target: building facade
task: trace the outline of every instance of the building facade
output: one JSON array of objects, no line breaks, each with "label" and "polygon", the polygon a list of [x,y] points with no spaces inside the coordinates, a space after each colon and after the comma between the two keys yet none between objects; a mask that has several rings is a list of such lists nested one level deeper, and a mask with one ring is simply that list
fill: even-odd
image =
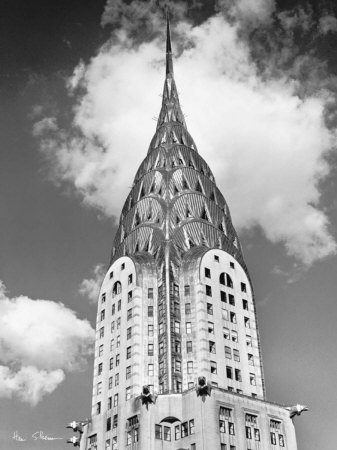
[{"label": "building facade", "polygon": [[148,450],[167,449],[214,450],[297,449],[294,427],[287,408],[266,401],[262,361],[253,290],[249,274],[226,201],[217,187],[211,170],[198,152],[192,137],[187,130],[174,79],[169,22],[167,23],[166,74],[161,108],[155,133],[146,156],[139,168],[121,214],[119,227],[114,240],[110,265],[101,287],[98,304],[91,420],[83,428],[78,444],[82,450]]}]

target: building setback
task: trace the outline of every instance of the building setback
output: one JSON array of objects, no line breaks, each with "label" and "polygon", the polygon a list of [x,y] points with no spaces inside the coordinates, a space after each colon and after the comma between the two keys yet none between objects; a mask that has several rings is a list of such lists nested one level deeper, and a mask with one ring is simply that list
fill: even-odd
[{"label": "building setback", "polygon": [[155,133],[146,156],[139,168],[121,214],[119,227],[114,240],[110,265],[101,288],[98,303],[91,419],[84,426],[80,441],[80,450],[128,449],[147,450],[168,449],[185,450],[262,450],[297,449],[294,427],[290,416],[301,411],[299,404],[292,413],[286,407],[266,401],[262,361],[253,290],[249,274],[226,201],[217,187],[211,170],[198,152],[192,137],[187,130],[174,79],[169,21],[167,20],[166,74],[161,109]]}]

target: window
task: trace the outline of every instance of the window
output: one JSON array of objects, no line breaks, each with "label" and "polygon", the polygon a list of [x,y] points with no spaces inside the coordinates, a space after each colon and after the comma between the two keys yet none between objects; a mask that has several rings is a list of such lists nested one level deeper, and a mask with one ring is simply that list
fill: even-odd
[{"label": "window", "polygon": [[127,315],[127,320],[130,320],[132,317],[132,308],[130,308],[129,310],[128,308]]},{"label": "window", "polygon": [[246,328],[250,328],[250,319],[246,317],[244,317],[244,323]]},{"label": "window", "polygon": [[164,440],[167,441],[171,441],[171,428],[167,426],[164,426]]},{"label": "window", "polygon": [[175,342],[174,349],[176,353],[181,353],[181,345],[180,341],[176,340]]},{"label": "window", "polygon": [[164,372],[164,363],[162,360],[159,364],[159,375],[162,375]]},{"label": "window", "polygon": [[270,433],[271,440],[271,444],[276,445],[277,441],[276,443],[276,434],[273,432]]},{"label": "window", "polygon": [[127,366],[129,367],[126,367],[126,379],[132,378],[131,377],[131,366]]},{"label": "window", "polygon": [[118,449],[117,444],[117,436],[114,436],[112,439],[112,450],[116,450]]},{"label": "window", "polygon": [[114,345],[114,339],[111,339],[110,344],[110,351],[113,351]]},{"label": "window", "polygon": [[175,440],[179,440],[180,438],[180,425],[176,425],[175,428]]},{"label": "window", "polygon": [[113,333],[114,329],[115,322],[113,320],[111,323],[111,333]]},{"label": "window", "polygon": [[222,304],[223,309],[226,306],[223,304],[227,303],[227,297],[225,292],[224,291],[220,291],[220,296]]},{"label": "window", "polygon": [[225,357],[229,359],[232,359],[231,348],[227,346],[225,346]]},{"label": "window", "polygon": [[100,414],[101,412],[101,402],[97,402],[96,407],[96,414]]},{"label": "window", "polygon": [[240,360],[240,355],[239,350],[235,349],[233,349],[233,357],[235,361],[239,362]]},{"label": "window", "polygon": [[255,441],[260,441],[260,432],[258,428],[254,428],[254,437]]},{"label": "window", "polygon": [[160,342],[159,343],[159,355],[160,355],[164,353],[164,342],[162,341]]},{"label": "window", "polygon": [[235,306],[235,299],[233,295],[232,294],[228,294],[228,300],[230,305]]},{"label": "window", "polygon": [[109,411],[112,407],[112,397],[109,397],[108,400],[108,407],[107,407]]},{"label": "window", "polygon": [[112,377],[109,377],[108,384],[109,382],[108,387],[109,390],[112,389],[112,381],[113,381]]},{"label": "window", "polygon": [[220,274],[219,280],[220,284],[224,285],[230,288],[233,288],[233,283],[231,277],[226,273],[224,272]]},{"label": "window", "polygon": [[176,321],[174,323],[174,329],[175,333],[179,334],[180,332],[180,322]]},{"label": "window", "polygon": [[148,364],[148,376],[151,377],[154,375],[154,365],[152,364]]},{"label": "window", "polygon": [[256,384],[256,379],[255,374],[251,373],[249,374],[250,384],[255,386]]},{"label": "window", "polygon": [[214,354],[216,353],[216,349],[215,342],[211,341],[209,341],[209,351],[210,353],[214,353]]},{"label": "window", "polygon": [[132,284],[133,279],[133,275],[131,274],[129,275],[128,276],[128,283],[129,285]]},{"label": "window", "polygon": [[228,311],[226,309],[222,308],[222,318],[227,321],[228,319]]},{"label": "window", "polygon": [[128,302],[132,301],[133,296],[133,292],[131,291],[129,291],[128,294]]},{"label": "window", "polygon": [[118,311],[122,310],[121,309],[121,300],[118,300]]},{"label": "window", "polygon": [[131,387],[127,387],[125,391],[125,398],[127,402],[131,397]]},{"label": "window", "polygon": [[110,271],[109,277],[110,279],[113,278],[113,273],[114,275],[113,270],[111,273]]},{"label": "window", "polygon": [[206,286],[206,295],[211,297],[212,295],[212,290],[211,286],[207,285]]},{"label": "window", "polygon": [[211,303],[207,303],[207,314],[212,315],[213,315],[213,305]]},{"label": "window", "polygon": [[104,336],[104,327],[101,327],[99,331],[99,338],[103,338]]},{"label": "window", "polygon": [[195,385],[194,382],[188,382],[188,387],[189,391],[190,389],[194,389]]},{"label": "window", "polygon": [[207,278],[211,278],[211,272],[209,268],[205,268],[205,277]]},{"label": "window", "polygon": [[153,306],[148,306],[148,317],[153,317]]},{"label": "window", "polygon": [[119,384],[119,374],[118,372],[115,376],[115,386],[118,386]]},{"label": "window", "polygon": [[121,270],[124,270],[125,268],[125,263],[122,263],[121,266]]},{"label": "window", "polygon": [[185,422],[181,424],[181,437],[183,438],[187,436],[188,436],[188,422]]},{"label": "window", "polygon": [[111,314],[114,315],[115,313],[115,304],[112,305],[112,310]]},{"label": "window", "polygon": [[99,346],[99,356],[102,356],[103,352],[103,344]]},{"label": "window", "polygon": [[116,348],[120,347],[120,335],[118,335],[116,341]]},{"label": "window", "polygon": [[254,358],[253,354],[248,354],[248,364],[254,366]]},{"label": "window", "polygon": [[152,299],[154,298],[153,293],[153,288],[148,288],[148,299]]},{"label": "window", "polygon": [[230,262],[230,268],[234,269],[234,266],[235,268],[234,262]]},{"label": "window", "polygon": [[210,364],[211,374],[217,374],[217,363],[214,361],[210,361]]},{"label": "window", "polygon": [[185,285],[184,288],[184,294],[185,296],[189,296],[190,294],[190,287],[189,285]]},{"label": "window", "polygon": [[189,422],[189,433],[190,435],[194,434],[195,430],[194,421],[194,419],[191,419]]},{"label": "window", "polygon": [[162,440],[162,426],[156,424],[155,427],[155,439],[159,439]]},{"label": "window", "polygon": [[231,334],[232,341],[237,343],[238,341],[238,335],[237,331],[233,330],[232,329]]},{"label": "window", "polygon": [[227,327],[223,327],[223,335],[224,339],[229,340],[230,338],[230,332],[228,328]]},{"label": "window", "polygon": [[153,337],[154,331],[153,332],[154,328],[153,324],[149,325],[148,326],[148,335],[149,337]]},{"label": "window", "polygon": [[220,419],[223,420],[227,420],[231,418],[232,416],[232,410],[229,408],[224,407],[220,407],[220,413],[219,411]]},{"label": "window", "polygon": [[279,431],[281,428],[281,422],[271,419],[270,422],[270,428],[272,428]]},{"label": "window", "polygon": [[186,303],[185,306],[185,314],[191,314],[191,303]]},{"label": "window", "polygon": [[240,382],[242,381],[241,370],[237,369],[235,369],[235,380]]},{"label": "window", "polygon": [[187,353],[191,353],[192,351],[192,341],[187,341],[186,344]]},{"label": "window", "polygon": [[120,294],[122,290],[122,286],[120,282],[118,281],[116,281],[113,286],[112,293],[112,297],[114,297],[119,294]]},{"label": "window", "polygon": [[117,392],[114,396],[114,406],[115,408],[118,404],[118,394]]},{"label": "window", "polygon": [[214,256],[214,261],[219,262],[219,256],[215,255]]},{"label": "window", "polygon": [[120,316],[117,320],[117,331],[120,327],[121,323],[121,318]]},{"label": "window", "polygon": [[234,423],[229,422],[228,424],[229,430],[229,434],[231,435],[235,435],[235,432]]},{"label": "window", "polygon": [[247,293],[245,292],[247,292],[246,289],[246,284],[242,282],[241,283],[241,292]]},{"label": "window", "polygon": [[132,327],[128,327],[130,328],[127,328],[127,340],[129,340],[131,338],[132,334]]},{"label": "window", "polygon": [[193,374],[193,361],[188,361],[187,364],[187,373],[189,374]]},{"label": "window", "polygon": [[130,359],[131,357],[131,346],[130,346],[128,347],[127,348],[126,355],[126,359]]},{"label": "window", "polygon": [[106,293],[103,293],[101,297],[101,303],[105,303],[106,299]]},{"label": "window", "polygon": [[242,301],[242,305],[244,310],[248,310],[248,301],[244,299]]},{"label": "window", "polygon": [[152,344],[148,344],[148,356],[153,356],[154,352],[154,345]]},{"label": "window", "polygon": [[236,314],[234,312],[230,312],[230,322],[236,324],[237,322],[236,318]]},{"label": "window", "polygon": [[233,392],[234,390],[235,389],[231,386],[227,386],[227,390],[230,392]]},{"label": "window", "polygon": [[118,353],[116,356],[116,365],[115,363],[116,367],[119,366],[120,360],[120,356]]},{"label": "window", "polygon": [[251,336],[246,335],[246,344],[248,347],[252,347],[252,340]]},{"label": "window", "polygon": [[214,334],[214,323],[212,322],[208,322],[208,333],[213,334]]},{"label": "window", "polygon": [[176,372],[181,372],[181,361],[177,360],[175,362],[175,368]]},{"label": "window", "polygon": [[251,431],[251,427],[247,426],[245,427],[246,433],[246,438],[248,439],[252,439]]},{"label": "window", "polygon": [[178,297],[179,295],[179,286],[176,284],[175,283],[173,287],[174,289],[174,295]]},{"label": "window", "polygon": [[279,443],[280,447],[284,447],[284,438],[282,434],[279,434]]},{"label": "window", "polygon": [[232,379],[233,377],[233,371],[232,367],[228,366],[226,366],[226,375],[228,379]]},{"label": "window", "polygon": [[102,392],[102,382],[98,382],[97,385],[97,395],[101,394]]},{"label": "window", "polygon": [[98,376],[102,374],[103,367],[103,363],[99,363],[98,366]]},{"label": "window", "polygon": [[186,322],[186,333],[189,334],[192,332],[191,322]]},{"label": "window", "polygon": [[240,389],[236,389],[236,392],[239,394],[243,394],[243,391]]}]

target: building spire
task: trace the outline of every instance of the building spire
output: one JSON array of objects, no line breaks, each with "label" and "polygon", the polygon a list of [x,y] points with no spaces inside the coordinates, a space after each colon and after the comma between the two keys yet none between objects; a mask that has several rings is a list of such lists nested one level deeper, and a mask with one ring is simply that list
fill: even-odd
[{"label": "building spire", "polygon": [[167,78],[169,76],[173,77],[173,62],[172,55],[171,36],[170,27],[169,14],[169,10],[167,6],[166,11],[166,25],[167,30],[166,41],[166,74]]}]

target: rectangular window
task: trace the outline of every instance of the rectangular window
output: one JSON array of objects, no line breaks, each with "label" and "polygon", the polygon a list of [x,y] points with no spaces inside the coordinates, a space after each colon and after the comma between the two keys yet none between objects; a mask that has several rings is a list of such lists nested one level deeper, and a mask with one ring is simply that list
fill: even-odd
[{"label": "rectangular window", "polygon": [[195,383],[193,382],[188,382],[188,389],[191,390],[189,389],[194,389],[195,385]]},{"label": "rectangular window", "polygon": [[119,384],[119,374],[118,372],[115,376],[115,386],[118,386]]},{"label": "rectangular window", "polygon": [[179,334],[180,332],[180,322],[176,321],[174,323],[174,329],[175,333]]},{"label": "rectangular window", "polygon": [[130,346],[128,347],[127,348],[126,355],[126,359],[130,359],[131,357],[131,346]]},{"label": "rectangular window", "polygon": [[112,385],[113,379],[112,377],[109,377],[108,384],[108,388],[109,390],[112,389]]},{"label": "rectangular window", "polygon": [[215,342],[211,341],[209,341],[209,351],[210,353],[214,353],[214,354],[216,353],[216,349]]},{"label": "rectangular window", "polygon": [[118,414],[115,414],[113,417],[113,429],[117,428],[118,426]]},{"label": "rectangular window", "polygon": [[114,329],[115,322],[113,320],[111,323],[111,333],[113,333]]},{"label": "rectangular window", "polygon": [[130,320],[132,317],[132,308],[130,308],[129,310],[128,308],[127,315],[127,320]]},{"label": "rectangular window", "polygon": [[154,375],[154,365],[152,364],[148,364],[148,376],[151,377]]},{"label": "rectangular window", "polygon": [[177,360],[175,362],[175,368],[176,372],[181,372],[181,361]]},{"label": "rectangular window", "polygon": [[219,256],[215,255],[214,256],[214,261],[219,262]]},{"label": "rectangular window", "polygon": [[279,431],[281,430],[281,422],[271,419],[270,422],[270,428],[272,428]]},{"label": "rectangular window", "polygon": [[192,351],[192,341],[187,341],[186,344],[187,353],[191,353]]},{"label": "rectangular window", "polygon": [[110,359],[110,362],[109,369],[112,370],[114,365],[114,360],[112,356]]},{"label": "rectangular window", "polygon": [[118,300],[118,311],[122,310],[121,309],[121,300],[122,299]]},{"label": "rectangular window", "polygon": [[118,353],[116,356],[116,364],[115,364],[117,368],[119,366],[120,360],[120,356]]},{"label": "rectangular window", "polygon": [[256,385],[256,379],[255,374],[251,373],[249,374],[250,384],[254,386]]},{"label": "rectangular window", "polygon": [[240,360],[240,355],[239,350],[235,349],[233,349],[233,357],[235,361],[239,362]]},{"label": "rectangular window", "polygon": [[116,341],[116,348],[120,347],[120,335],[118,335]]},{"label": "rectangular window", "polygon": [[250,328],[250,319],[246,317],[244,317],[244,323],[246,328]]},{"label": "rectangular window", "polygon": [[214,323],[212,322],[208,322],[208,333],[213,334],[214,334]]},{"label": "rectangular window", "polygon": [[227,327],[223,327],[223,335],[224,339],[229,340],[230,338],[230,332],[228,328]]},{"label": "rectangular window", "polygon": [[125,268],[125,263],[122,263],[121,266],[121,270],[124,270]]},{"label": "rectangular window", "polygon": [[219,415],[221,420],[226,420],[231,419],[232,415],[232,410],[229,408],[224,407],[220,407]]},{"label": "rectangular window", "polygon": [[114,345],[114,339],[111,339],[110,344],[110,351],[113,351]]},{"label": "rectangular window", "polygon": [[284,447],[284,438],[282,434],[280,434],[278,435],[279,439],[279,445],[280,447]]},{"label": "rectangular window", "polygon": [[242,301],[242,306],[244,310],[248,310],[248,301],[244,299]]},{"label": "rectangular window", "polygon": [[156,424],[155,427],[155,439],[159,439],[162,440],[162,426]]},{"label": "rectangular window", "polygon": [[104,327],[101,327],[99,331],[99,337],[102,338],[104,337]]},{"label": "rectangular window", "polygon": [[112,407],[112,397],[109,397],[108,400],[108,406],[107,407],[109,411]]},{"label": "rectangular window", "polygon": [[99,346],[99,357],[102,356],[103,352],[103,344]]},{"label": "rectangular window", "polygon": [[174,284],[174,295],[178,297],[179,295],[179,286],[176,284]]},{"label": "rectangular window", "polygon": [[97,385],[97,395],[101,394],[102,392],[102,382],[98,382]]},{"label": "rectangular window", "polygon": [[251,427],[247,426],[245,427],[246,433],[246,438],[248,439],[252,439],[251,431]]},{"label": "rectangular window", "polygon": [[126,369],[126,379],[130,379],[131,377],[131,366],[127,366]]},{"label": "rectangular window", "polygon": [[176,353],[181,353],[181,345],[180,341],[176,340],[175,342],[174,349]]},{"label": "rectangular window", "polygon": [[113,278],[113,273],[114,275],[113,270],[111,273],[110,271],[109,277],[110,279]]},{"label": "rectangular window", "polygon": [[120,329],[121,322],[121,318],[120,316],[117,320],[117,330]]},{"label": "rectangular window", "polygon": [[131,291],[129,291],[128,294],[128,302],[132,301],[133,296],[133,292]]},{"label": "rectangular window", "polygon": [[226,366],[226,375],[228,379],[232,379],[233,377],[233,371],[232,367],[228,366]]},{"label": "rectangular window", "polygon": [[254,366],[254,358],[253,354],[248,354],[248,364]]},{"label": "rectangular window", "polygon": [[228,314],[228,310],[227,310],[223,308],[222,309],[222,316],[223,320],[229,321],[228,320],[229,316]]},{"label": "rectangular window", "polygon": [[127,328],[127,340],[129,340],[131,338],[132,334],[132,327],[128,327],[130,328]]},{"label": "rectangular window", "polygon": [[211,374],[217,374],[217,363],[214,361],[210,361],[210,366]]},{"label": "rectangular window", "polygon": [[186,303],[185,306],[185,314],[191,314],[191,303]]},{"label": "rectangular window", "polygon": [[164,426],[164,441],[171,441],[171,428],[167,426]]},{"label": "rectangular window", "polygon": [[162,355],[164,352],[164,342],[162,341],[160,342],[159,343],[159,355]]},{"label": "rectangular window", "polygon": [[220,296],[222,304],[222,307],[224,307],[224,304],[227,303],[227,296],[225,292],[224,291],[220,291]]},{"label": "rectangular window", "polygon": [[151,317],[152,319],[153,315],[153,310],[154,310],[153,306],[148,306],[148,317]]},{"label": "rectangular window", "polygon": [[246,284],[242,282],[241,283],[241,292],[247,293],[245,292],[247,292],[246,289]]},{"label": "rectangular window", "polygon": [[246,335],[246,343],[247,347],[252,347],[252,340],[251,336]]},{"label": "rectangular window", "polygon": [[148,288],[148,299],[153,299],[153,288]]},{"label": "rectangular window", "polygon": [[232,357],[231,348],[227,346],[225,346],[225,358],[232,359]]},{"label": "rectangular window", "polygon": [[181,424],[181,437],[183,438],[187,436],[188,436],[188,422],[185,422]]},{"label": "rectangular window", "polygon": [[184,294],[185,296],[189,296],[190,294],[190,285],[185,285],[184,288]]},{"label": "rectangular window", "polygon": [[240,382],[242,381],[241,370],[237,369],[235,369],[235,380]]},{"label": "rectangular window", "polygon": [[153,324],[149,325],[148,326],[148,335],[149,337],[153,337],[154,332],[154,328]]},{"label": "rectangular window", "polygon": [[225,421],[223,420],[219,420],[219,429],[221,434],[222,434],[226,433],[226,428]]},{"label": "rectangular window", "polygon": [[234,269],[234,266],[235,268],[234,262],[230,262],[230,268]]},{"label": "rectangular window", "polygon": [[180,438],[180,425],[176,425],[175,428],[175,440],[179,440]]},{"label": "rectangular window", "polygon": [[186,322],[186,333],[189,334],[192,332],[191,322]]},{"label": "rectangular window", "polygon": [[229,422],[228,424],[229,434],[231,435],[235,435],[235,430],[234,423]]},{"label": "rectangular window", "polygon": [[118,394],[117,392],[114,396],[114,406],[115,408],[118,404]]},{"label": "rectangular window", "polygon": [[105,303],[106,299],[106,293],[103,293],[101,297],[101,303]]},{"label": "rectangular window", "polygon": [[212,295],[212,290],[211,286],[207,285],[206,286],[206,295],[211,297]]},{"label": "rectangular window", "polygon": [[236,324],[237,322],[236,318],[236,314],[234,312],[230,312],[230,322]]},{"label": "rectangular window", "polygon": [[112,310],[111,314],[114,315],[115,313],[115,304],[112,304]]},{"label": "rectangular window", "polygon": [[129,285],[132,284],[133,279],[133,275],[131,274],[129,275],[128,276],[128,283]]},{"label": "rectangular window", "polygon": [[260,441],[260,432],[258,428],[254,428],[254,437],[255,441]]},{"label": "rectangular window", "polygon": [[230,305],[235,306],[235,300],[234,295],[230,294],[228,294],[228,301]]},{"label": "rectangular window", "polygon": [[103,368],[103,363],[99,363],[98,366],[98,376],[102,374]]},{"label": "rectangular window", "polygon": [[117,443],[117,436],[114,436],[112,439],[112,450],[118,450]]},{"label": "rectangular window", "polygon": [[277,441],[276,443],[276,436],[274,432],[271,432],[270,435],[271,439],[271,443],[272,445],[276,445]]},{"label": "rectangular window", "polygon": [[195,430],[194,421],[194,419],[191,419],[189,422],[189,433],[190,435],[194,434]]},{"label": "rectangular window", "polygon": [[188,361],[187,364],[187,373],[189,374],[193,374],[193,361]]},{"label": "rectangular window", "polygon": [[163,375],[164,373],[164,363],[162,360],[159,364],[159,375]]},{"label": "rectangular window", "polygon": [[209,268],[205,268],[205,277],[207,278],[211,278],[211,272]]},{"label": "rectangular window", "polygon": [[237,343],[238,341],[238,335],[237,331],[233,330],[232,329],[231,334],[232,341]]},{"label": "rectangular window", "polygon": [[152,344],[148,344],[148,356],[153,356],[154,352],[154,345]]},{"label": "rectangular window", "polygon": [[211,303],[207,303],[207,314],[212,315],[213,315],[213,305]]},{"label": "rectangular window", "polygon": [[127,387],[125,391],[125,398],[127,402],[131,397],[131,387]]},{"label": "rectangular window", "polygon": [[101,402],[97,402],[96,407],[96,414],[100,414],[101,412]]}]

